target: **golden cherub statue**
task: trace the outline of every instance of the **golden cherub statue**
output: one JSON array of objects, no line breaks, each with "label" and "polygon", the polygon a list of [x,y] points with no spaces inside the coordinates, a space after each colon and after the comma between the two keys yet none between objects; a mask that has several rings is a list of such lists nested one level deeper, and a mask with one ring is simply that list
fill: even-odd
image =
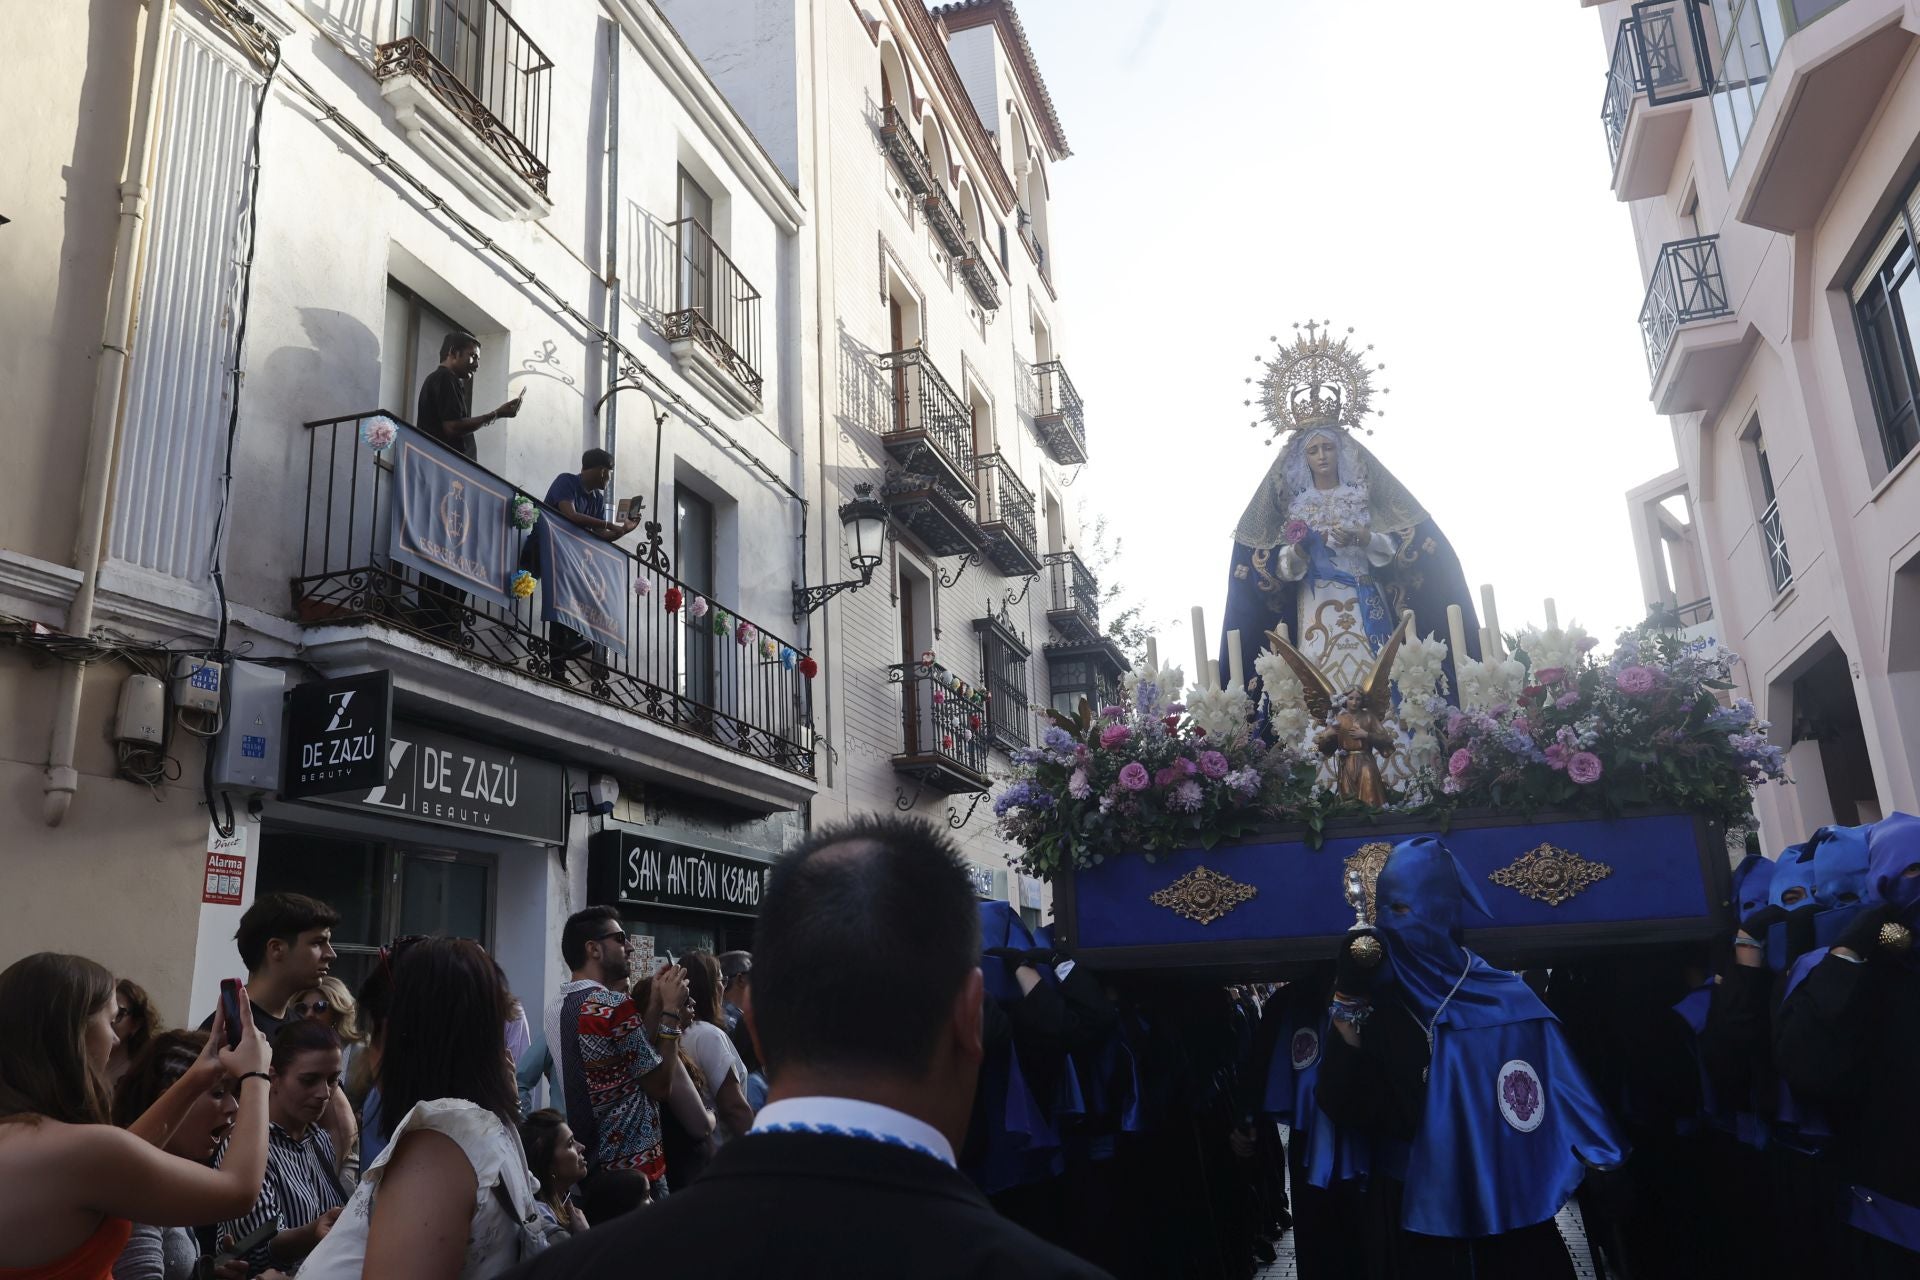
[{"label": "golden cherub statue", "polygon": [[1317,722],[1327,725],[1314,739],[1322,756],[1339,756],[1336,780],[1338,795],[1376,807],[1384,806],[1388,798],[1379,758],[1396,750],[1397,738],[1385,725],[1391,711],[1391,667],[1413,614],[1404,612],[1397,627],[1379,653],[1362,687],[1349,691],[1337,714],[1334,709],[1335,692],[1324,674],[1276,632],[1266,633],[1270,649],[1285,661],[1300,680],[1305,704]]}]

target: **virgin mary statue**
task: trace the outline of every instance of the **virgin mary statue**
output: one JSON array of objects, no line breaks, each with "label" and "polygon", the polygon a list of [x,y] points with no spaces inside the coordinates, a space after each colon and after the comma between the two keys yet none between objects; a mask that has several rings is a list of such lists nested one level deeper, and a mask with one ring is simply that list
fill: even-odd
[{"label": "virgin mary statue", "polygon": [[[1239,633],[1243,670],[1252,672],[1266,632],[1284,627],[1289,641],[1341,691],[1360,687],[1403,610],[1413,610],[1416,634],[1448,636],[1447,605],[1459,604],[1464,611],[1469,657],[1479,658],[1478,625],[1461,565],[1442,531],[1413,496],[1353,434],[1371,410],[1371,373],[1363,353],[1318,325],[1307,325],[1303,336],[1278,351],[1262,380],[1267,422],[1287,441],[1236,525],[1223,631]],[[1448,688],[1454,689],[1451,654],[1447,664]],[[1223,636],[1221,669],[1230,670]]]}]

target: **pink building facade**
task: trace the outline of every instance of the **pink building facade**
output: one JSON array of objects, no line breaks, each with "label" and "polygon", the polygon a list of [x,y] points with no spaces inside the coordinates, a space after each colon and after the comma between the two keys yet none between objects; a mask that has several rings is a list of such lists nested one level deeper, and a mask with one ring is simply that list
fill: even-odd
[{"label": "pink building facade", "polygon": [[1608,68],[1600,122],[1615,195],[1628,207],[1647,289],[1641,315],[1652,404],[1670,420],[1680,466],[1627,495],[1647,600],[1675,608],[1687,631],[1714,635],[1743,655],[1744,688],[1787,751],[1795,785],[1765,789],[1759,801],[1763,843],[1771,854],[1826,822],[1859,823],[1920,804],[1920,299],[1920,5],[1910,0],[1588,0],[1600,19]]}]

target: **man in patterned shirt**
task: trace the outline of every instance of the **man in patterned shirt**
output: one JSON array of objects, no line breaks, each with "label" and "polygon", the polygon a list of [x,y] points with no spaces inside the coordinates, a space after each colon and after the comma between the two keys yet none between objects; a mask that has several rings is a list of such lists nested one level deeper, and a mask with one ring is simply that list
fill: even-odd
[{"label": "man in patterned shirt", "polygon": [[574,979],[562,987],[551,1029],[562,1071],[563,1093],[570,1125],[588,1153],[589,1176],[581,1189],[585,1200],[599,1202],[599,1216],[588,1216],[595,1222],[644,1198],[639,1174],[655,1198],[666,1194],[666,1167],[659,1106],[685,1072],[677,1051],[687,997],[685,973],[675,965],[662,970],[652,983],[644,1010],[629,995],[632,943],[611,907],[594,907],[570,916],[562,933],[562,952]]}]

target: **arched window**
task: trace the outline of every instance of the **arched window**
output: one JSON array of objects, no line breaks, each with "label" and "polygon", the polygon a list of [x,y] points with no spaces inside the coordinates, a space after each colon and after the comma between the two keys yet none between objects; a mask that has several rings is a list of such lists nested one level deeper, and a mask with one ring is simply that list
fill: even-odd
[{"label": "arched window", "polygon": [[904,118],[912,118],[910,83],[903,60],[894,44],[890,41],[883,40],[880,45],[881,83],[881,108],[893,107]]},{"label": "arched window", "polygon": [[977,248],[973,251],[977,257],[982,252],[977,247],[984,243],[983,225],[978,198],[969,179],[963,176],[955,196],[967,240]]}]

